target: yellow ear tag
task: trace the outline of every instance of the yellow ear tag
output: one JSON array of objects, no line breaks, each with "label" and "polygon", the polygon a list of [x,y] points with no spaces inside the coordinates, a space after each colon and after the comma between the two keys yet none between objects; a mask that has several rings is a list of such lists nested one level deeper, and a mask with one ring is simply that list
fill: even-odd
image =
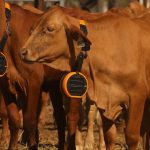
[{"label": "yellow ear tag", "polygon": [[5,3],[5,8],[6,8],[10,10],[10,4],[6,2]]},{"label": "yellow ear tag", "polygon": [[83,20],[81,20],[79,21],[80,25],[86,25],[85,21]]}]

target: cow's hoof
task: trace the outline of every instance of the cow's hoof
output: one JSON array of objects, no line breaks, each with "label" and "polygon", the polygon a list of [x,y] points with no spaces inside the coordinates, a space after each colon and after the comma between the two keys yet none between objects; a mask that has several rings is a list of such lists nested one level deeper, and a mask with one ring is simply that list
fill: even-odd
[{"label": "cow's hoof", "polygon": [[68,146],[66,142],[64,145],[64,150],[68,150]]},{"label": "cow's hoof", "polygon": [[38,146],[36,145],[32,145],[34,146],[30,146],[29,149],[30,150],[38,150]]}]

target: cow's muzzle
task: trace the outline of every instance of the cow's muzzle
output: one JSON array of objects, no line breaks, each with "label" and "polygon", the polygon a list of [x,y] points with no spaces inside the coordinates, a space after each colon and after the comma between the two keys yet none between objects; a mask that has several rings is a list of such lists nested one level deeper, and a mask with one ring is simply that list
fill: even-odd
[{"label": "cow's muzzle", "polygon": [[35,62],[36,60],[33,58],[32,57],[30,49],[24,48],[22,48],[20,54],[19,54],[21,59],[27,63],[31,64]]}]

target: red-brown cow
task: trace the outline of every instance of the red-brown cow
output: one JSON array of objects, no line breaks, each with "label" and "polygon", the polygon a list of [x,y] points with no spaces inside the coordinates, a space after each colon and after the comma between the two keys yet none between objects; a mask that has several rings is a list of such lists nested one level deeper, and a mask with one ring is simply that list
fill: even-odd
[{"label": "red-brown cow", "polygon": [[[30,37],[27,41],[22,50],[21,55],[22,59],[26,61],[32,62],[36,61],[47,65],[53,68],[63,71],[70,71],[74,63],[70,53],[73,49],[76,57],[81,50],[77,48],[77,44],[76,42],[79,38],[83,39],[85,43],[92,44],[87,58],[84,62],[82,72],[85,73],[89,81],[89,87],[88,94],[91,100],[94,101],[105,119],[107,118],[113,120],[117,117],[121,110],[123,105],[129,105],[128,121],[126,131],[126,141],[130,150],[135,150],[139,139],[141,122],[144,108],[145,101],[149,96],[149,81],[150,75],[149,68],[150,64],[149,60],[150,52],[150,47],[148,43],[150,39],[150,31],[148,18],[146,17],[134,19],[118,14],[110,12],[96,19],[91,19],[94,15],[85,20],[88,30],[88,38],[79,30],[79,20],[68,15],[60,7],[56,7],[44,14],[34,27],[34,29]],[[72,49],[69,47],[75,47]],[[75,128],[75,124],[72,124]],[[77,107],[77,103],[75,107]]]},{"label": "red-brown cow", "polygon": [[[31,149],[33,148],[37,149],[37,142],[35,136],[37,125],[37,112],[38,102],[40,97],[42,85],[44,78],[44,72],[43,65],[35,64],[31,66],[21,62],[18,53],[19,49],[27,39],[29,35],[28,33],[31,26],[39,17],[40,15],[33,13],[30,11],[23,9],[19,6],[11,5],[11,21],[10,25],[12,34],[10,39],[9,39],[6,51],[6,56],[9,57],[8,61],[9,69],[8,67],[7,77],[1,78],[1,89],[4,96],[7,108],[11,126],[10,130],[11,132],[11,137],[10,142],[9,149],[17,149],[18,131],[20,127],[20,118],[17,106],[19,106],[18,100],[24,101],[20,107],[22,108],[23,112],[24,129],[27,133],[28,137],[27,141]],[[53,101],[54,99],[53,105],[57,107],[54,108],[59,131],[59,140],[60,138],[59,148],[63,150],[64,140],[65,116],[63,116],[64,112],[62,105],[61,98],[59,91],[57,95],[53,94],[54,92],[53,90],[51,96]],[[26,96],[20,88],[21,87],[26,90]],[[54,88],[57,92],[57,84],[54,84]],[[61,119],[58,114],[62,114]],[[10,84],[12,88],[10,90]],[[17,95],[17,101],[16,98],[16,93]],[[0,6],[3,8],[3,5]],[[63,131],[63,135],[61,134]]]}]

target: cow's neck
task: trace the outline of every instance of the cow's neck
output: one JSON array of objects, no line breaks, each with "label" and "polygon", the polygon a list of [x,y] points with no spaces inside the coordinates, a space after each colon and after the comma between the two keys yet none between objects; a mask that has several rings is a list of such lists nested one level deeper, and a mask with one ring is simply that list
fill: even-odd
[{"label": "cow's neck", "polygon": [[64,71],[62,72],[66,71],[64,72],[71,72],[69,71],[73,70],[75,63],[75,59],[76,61],[77,53],[78,55],[80,51],[81,50],[74,48],[78,46],[75,44],[74,44],[73,40],[69,40],[73,38],[67,38],[69,39],[68,44],[69,48],[68,46],[68,51],[66,48],[66,53],[68,54],[65,54],[70,56],[67,57],[63,56],[63,55],[59,57],[56,58],[57,61],[53,61],[50,63],[46,63],[44,62],[42,63],[48,66],[57,70]]},{"label": "cow's neck", "polygon": [[4,1],[2,0],[0,0],[0,37],[2,37],[2,35],[5,29],[5,19],[6,21],[5,16],[5,12]]},{"label": "cow's neck", "polygon": [[73,70],[75,64],[76,58],[79,53],[78,49],[77,48],[76,50],[77,46],[76,42],[74,42],[70,34],[67,34],[68,47],[69,51],[70,58],[69,63],[71,70]]},{"label": "cow's neck", "polygon": [[54,61],[50,63],[46,63],[44,62],[42,63],[52,68],[60,71],[61,72],[69,72],[71,69],[69,63],[69,59],[67,59],[63,57],[59,57],[58,59],[57,57],[57,61]]}]

